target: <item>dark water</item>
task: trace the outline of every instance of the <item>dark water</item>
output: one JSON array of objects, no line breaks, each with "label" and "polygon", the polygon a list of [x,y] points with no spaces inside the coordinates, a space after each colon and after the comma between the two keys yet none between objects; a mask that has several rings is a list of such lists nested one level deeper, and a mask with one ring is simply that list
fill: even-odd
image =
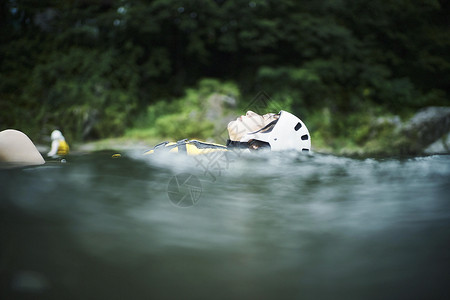
[{"label": "dark water", "polygon": [[[360,160],[315,154],[311,156],[279,155],[233,158],[233,161],[208,159],[193,160],[180,157],[153,157],[147,160],[133,153],[119,159],[112,159],[109,152],[68,157],[65,164],[51,162],[41,167],[0,171],[0,299],[449,299],[450,255],[450,156],[440,156],[377,160],[372,159]],[[170,180],[178,173],[193,174],[202,186],[183,184],[183,177],[178,177],[180,187],[169,185]],[[178,205],[191,207],[179,207],[169,200],[168,188],[172,196],[187,195]]]}]

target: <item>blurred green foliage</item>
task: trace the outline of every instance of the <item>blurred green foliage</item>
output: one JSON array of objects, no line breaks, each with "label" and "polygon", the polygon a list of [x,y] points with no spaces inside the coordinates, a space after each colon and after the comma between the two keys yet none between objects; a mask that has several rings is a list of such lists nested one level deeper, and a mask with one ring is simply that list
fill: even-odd
[{"label": "blurred green foliage", "polygon": [[[448,105],[450,86],[450,35],[449,2],[444,0],[398,1],[374,0],[328,0],[306,1],[282,0],[153,0],[95,0],[91,1],[53,0],[9,0],[0,2],[0,129],[11,127],[23,130],[32,136],[47,134],[55,127],[61,128],[69,139],[79,140],[121,135],[132,126],[143,129],[148,133],[175,138],[209,136],[213,126],[201,116],[202,100],[212,93],[229,92],[239,95],[242,103],[249,103],[257,92],[264,90],[273,98],[268,110],[280,105],[305,119],[319,143],[326,145],[363,144],[370,136],[373,116],[381,113],[404,114],[427,105]],[[221,81],[203,81],[193,88],[203,78],[216,78]]]},{"label": "blurred green foliage", "polygon": [[[187,88],[184,96],[171,101],[167,101],[161,100],[154,104],[148,106],[146,113],[141,113],[139,117],[135,122],[132,130],[127,131],[127,135],[134,137],[138,136],[142,132],[163,138],[173,140],[179,140],[185,138],[190,138],[207,139],[213,137],[214,133],[214,125],[213,121],[207,118],[206,114],[209,104],[208,99],[215,94],[225,95],[235,98],[239,98],[240,94],[238,87],[234,83],[228,82],[224,82],[214,79],[207,78],[199,81],[195,88]],[[147,128],[151,128],[150,133]]]}]

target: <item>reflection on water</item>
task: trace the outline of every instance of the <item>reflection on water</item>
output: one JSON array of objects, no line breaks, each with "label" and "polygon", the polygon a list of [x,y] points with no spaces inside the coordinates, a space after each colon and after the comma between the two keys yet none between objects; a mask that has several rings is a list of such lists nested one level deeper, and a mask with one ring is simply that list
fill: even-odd
[{"label": "reflection on water", "polygon": [[[261,299],[290,298],[300,299],[428,299],[444,297],[450,259],[448,248],[450,244],[450,156],[440,156],[378,160],[371,159],[361,160],[321,155],[303,156],[269,155],[232,158],[226,168],[205,170],[198,161],[181,157],[143,157],[132,153],[120,159],[111,159],[110,152],[69,157],[66,164],[50,163],[40,167],[0,171],[0,235],[0,299],[32,298],[37,299],[151,299],[171,298],[178,299],[220,298]],[[180,209],[170,201],[167,192],[169,181],[178,173],[190,173],[201,181],[201,196],[195,206]],[[208,172],[214,170],[215,180]]]}]

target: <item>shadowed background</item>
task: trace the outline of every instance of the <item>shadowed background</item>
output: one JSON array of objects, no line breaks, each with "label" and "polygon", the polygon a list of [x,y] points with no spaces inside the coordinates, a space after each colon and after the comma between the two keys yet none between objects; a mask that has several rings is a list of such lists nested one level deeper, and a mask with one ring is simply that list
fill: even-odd
[{"label": "shadowed background", "polygon": [[402,122],[409,119],[418,109],[428,106],[448,106],[450,72],[449,5],[447,1],[369,1],[363,0],[341,1],[243,0],[159,1],[97,0],[93,1],[33,1],[7,0],[0,3],[0,128],[11,127],[24,131],[39,143],[55,128],[60,128],[71,143],[109,137],[123,136],[154,141],[163,138],[197,138],[218,140],[213,128],[217,118],[208,118],[203,109],[211,95],[219,93],[233,98],[236,104],[229,107],[235,116],[242,113],[258,92],[265,91],[276,105],[267,105],[266,111],[282,108],[300,116],[310,128],[315,147],[337,151],[346,148],[372,148],[368,141],[380,141]]}]

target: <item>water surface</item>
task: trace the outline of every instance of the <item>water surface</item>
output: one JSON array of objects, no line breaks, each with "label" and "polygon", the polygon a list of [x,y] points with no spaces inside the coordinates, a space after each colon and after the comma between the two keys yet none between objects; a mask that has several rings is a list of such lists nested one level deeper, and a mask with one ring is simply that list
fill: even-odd
[{"label": "water surface", "polygon": [[[66,163],[49,162],[44,166],[0,171],[0,279],[0,299],[443,299],[447,297],[450,260],[450,156],[439,156],[380,160],[368,159],[359,160],[325,155],[273,155],[192,159],[169,156],[144,158],[138,153],[128,153],[119,159],[112,159],[109,151],[85,155],[69,156]],[[180,186],[179,193],[190,194],[182,208],[169,200],[170,181],[176,174],[192,174],[199,180],[201,187]],[[189,208],[189,200],[193,194],[197,201]]]}]

